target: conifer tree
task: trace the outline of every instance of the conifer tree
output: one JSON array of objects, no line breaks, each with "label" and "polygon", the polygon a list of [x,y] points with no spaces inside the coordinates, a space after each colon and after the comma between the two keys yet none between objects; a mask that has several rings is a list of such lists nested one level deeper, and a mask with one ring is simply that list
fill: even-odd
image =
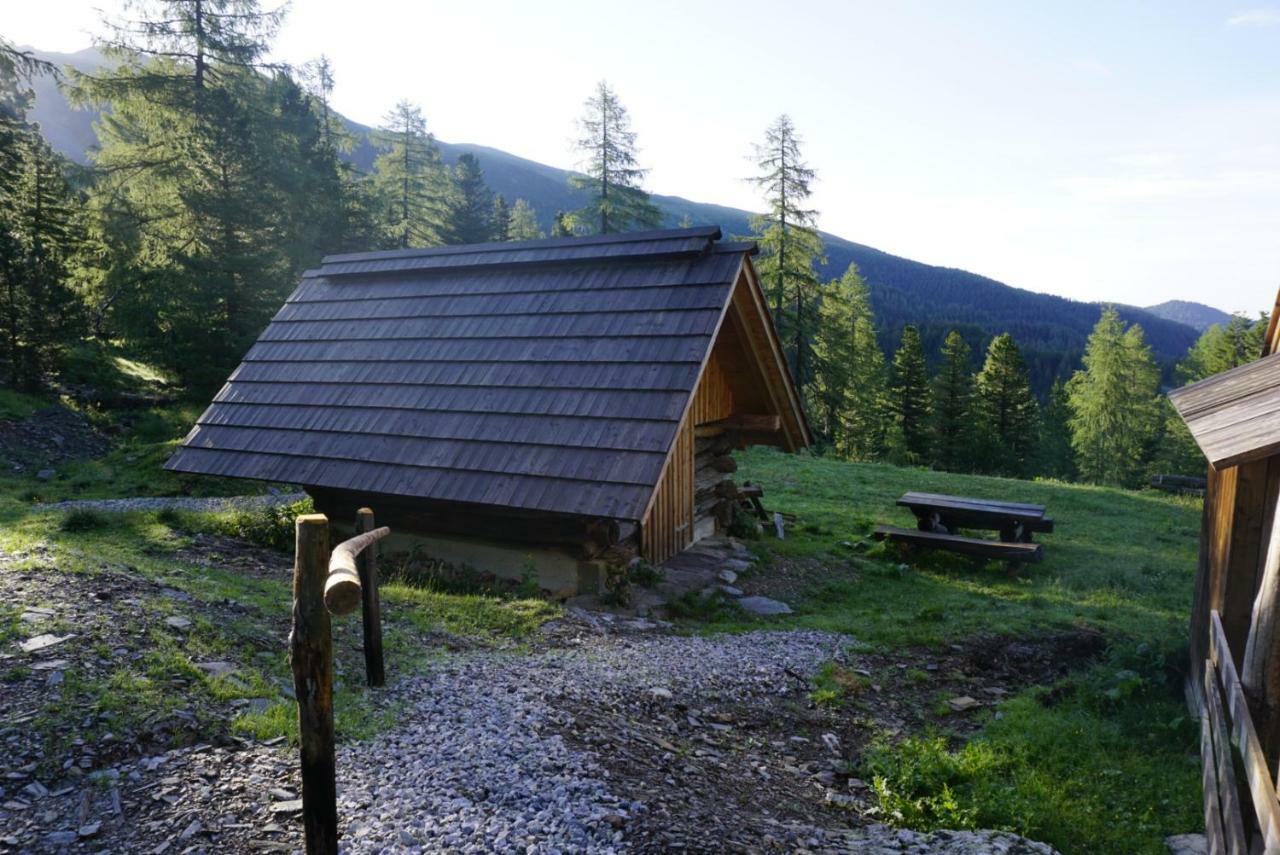
[{"label": "conifer tree", "polygon": [[834,446],[840,445],[843,419],[845,415],[859,320],[871,316],[868,289],[856,266],[852,263],[842,277],[826,286],[818,315],[817,333],[814,343],[814,369],[813,400],[810,410],[818,417],[812,421],[824,442]]},{"label": "conifer tree", "polygon": [[953,330],[948,335],[942,347],[942,365],[934,381],[934,447],[936,464],[941,468],[950,471],[972,470],[974,466],[974,445],[975,435],[973,390],[974,384],[969,345],[959,333]]},{"label": "conifer tree", "polygon": [[604,234],[656,227],[662,220],[661,212],[652,204],[641,185],[647,170],[638,165],[635,132],[631,130],[629,113],[605,81],[601,81],[584,105],[585,111],[579,122],[580,136],[575,147],[583,155],[582,174],[570,176],[570,187],[587,194],[589,202],[572,214],[571,223],[575,231]]},{"label": "conifer tree", "polygon": [[1234,315],[1226,325],[1214,324],[1204,331],[1177,366],[1177,377],[1182,384],[1191,383],[1260,358],[1268,317],[1264,314],[1257,320],[1251,320],[1241,315]]},{"label": "conifer tree", "polygon": [[1066,386],[1061,380],[1056,380],[1051,388],[1039,419],[1036,447],[1036,473],[1051,478],[1067,481],[1074,479],[1077,474],[1070,425],[1071,413]]},{"label": "conifer tree", "polygon": [[297,87],[271,85],[282,73],[262,60],[281,13],[262,11],[254,0],[159,0],[134,6],[143,17],[115,25],[100,46],[115,64],[90,74],[73,74],[75,98],[108,107],[99,118],[100,149],[93,158],[96,179],[90,203],[96,264],[89,279],[100,316],[113,323],[113,332],[175,370],[189,383],[211,383],[225,375],[293,283],[302,255],[312,252],[316,241],[307,235],[317,204],[296,197],[325,186],[305,173],[314,161],[299,155],[314,146],[297,135],[315,131],[314,116],[279,99],[293,97]]},{"label": "conifer tree", "polygon": [[[539,227],[536,211],[526,199],[518,198],[512,206],[509,231],[509,239],[518,241],[540,239],[546,236]],[[556,218],[557,225],[561,222],[563,215],[557,211]],[[555,236],[568,236],[556,234]]]},{"label": "conifer tree", "polygon": [[490,239],[494,241],[506,241],[511,240],[511,212],[503,194],[498,194],[494,197],[493,208],[491,214],[492,230]]},{"label": "conifer tree", "polygon": [[557,210],[553,218],[553,224],[551,233],[551,237],[555,238],[572,237],[575,233],[571,215],[563,211]]},{"label": "conifer tree", "polygon": [[1020,476],[1028,474],[1034,450],[1037,422],[1037,404],[1031,389],[1025,362],[1011,335],[1006,333],[996,337],[989,345],[985,362],[976,382],[976,410],[978,431],[983,440],[985,469],[1002,474]]},{"label": "conifer tree", "polygon": [[402,99],[385,117],[376,139],[383,151],[374,162],[373,186],[383,211],[383,232],[387,246],[400,248],[440,246],[450,242],[452,235],[450,216],[455,203],[454,188],[433,137],[428,132],[420,108]]},{"label": "conifer tree", "polygon": [[931,426],[933,403],[923,350],[917,329],[908,324],[903,330],[900,343],[894,357],[890,385],[890,400],[896,424],[901,432],[906,461],[912,464],[924,463],[930,459],[932,433]]},{"label": "conifer tree", "polygon": [[798,387],[805,392],[813,379],[812,338],[816,327],[819,280],[815,265],[825,262],[822,241],[816,230],[816,212],[803,206],[810,195],[815,173],[803,160],[800,139],[790,118],[783,114],[766,130],[764,142],[756,147],[755,153],[759,174],[750,180],[764,192],[768,213],[754,217],[751,224],[761,249],[755,266],[772,308],[787,359]]},{"label": "conifer tree", "polygon": [[1159,371],[1143,338],[1141,328],[1135,324],[1127,330],[1114,307],[1107,307],[1088,339],[1082,369],[1074,374],[1067,386],[1072,414],[1070,424],[1080,477],[1091,483],[1135,484],[1144,467],[1146,454],[1159,426],[1158,386]]},{"label": "conifer tree", "polygon": [[452,241],[461,244],[480,243],[489,240],[493,230],[492,217],[494,201],[492,192],[485,182],[478,158],[468,152],[460,155],[453,171],[455,189],[451,228]]},{"label": "conifer tree", "polygon": [[80,300],[68,284],[71,266],[82,241],[82,223],[78,212],[80,201],[66,180],[67,163],[52,150],[33,125],[29,132],[15,138],[18,145],[15,181],[0,196],[5,213],[0,216],[0,285],[4,301],[5,353],[10,384],[31,389],[38,389],[58,358],[79,333],[82,316]]},{"label": "conifer tree", "polygon": [[901,445],[901,434],[895,426],[888,386],[888,371],[884,354],[880,348],[872,318],[868,315],[857,320],[854,331],[844,408],[836,451],[845,458],[862,461],[878,461],[886,458],[894,447]]}]

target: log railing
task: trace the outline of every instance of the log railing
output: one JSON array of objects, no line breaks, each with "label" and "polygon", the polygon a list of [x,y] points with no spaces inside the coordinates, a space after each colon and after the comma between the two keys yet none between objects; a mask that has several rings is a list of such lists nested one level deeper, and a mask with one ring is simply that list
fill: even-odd
[{"label": "log railing", "polygon": [[[1274,782],[1264,755],[1224,632],[1219,613],[1210,611],[1209,654],[1204,667],[1204,701],[1201,712],[1201,747],[1203,766],[1204,807],[1205,823],[1210,853],[1246,854],[1252,852],[1280,853],[1280,808]],[[1241,789],[1247,791],[1247,799],[1241,799]]]},{"label": "log railing", "polygon": [[[362,508],[356,522],[358,534],[329,551],[329,520],[322,513],[297,517],[290,662],[298,704],[305,848],[307,855],[334,855],[338,852],[335,751],[332,690],[333,661],[330,614],[348,614],[363,602],[366,668],[369,685],[381,685],[383,677],[376,563],[371,546],[391,531],[387,528],[373,528],[373,512]],[[376,651],[376,664],[370,653]]]}]

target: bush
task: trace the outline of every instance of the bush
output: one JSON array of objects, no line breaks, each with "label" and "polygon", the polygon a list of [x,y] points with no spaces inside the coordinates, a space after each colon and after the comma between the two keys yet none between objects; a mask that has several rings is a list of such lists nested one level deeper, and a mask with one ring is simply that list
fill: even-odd
[{"label": "bush", "polygon": [[89,531],[105,527],[108,523],[106,516],[100,512],[88,509],[75,509],[64,515],[58,526],[61,531],[71,533]]},{"label": "bush", "polygon": [[315,513],[314,506],[310,498],[288,504],[266,505],[250,509],[238,510],[227,516],[218,518],[212,527],[214,532],[250,542],[259,545],[284,551],[291,551],[295,544],[295,518],[300,515]]},{"label": "bush", "polygon": [[743,539],[759,539],[761,532],[760,522],[739,503],[735,502],[732,506],[732,514],[730,523],[727,530],[730,535]]}]

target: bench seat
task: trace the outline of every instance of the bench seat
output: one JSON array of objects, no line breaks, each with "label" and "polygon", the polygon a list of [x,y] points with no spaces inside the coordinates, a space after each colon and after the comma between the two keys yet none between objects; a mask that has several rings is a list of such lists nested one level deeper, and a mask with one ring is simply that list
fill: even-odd
[{"label": "bench seat", "polygon": [[1018,563],[1039,563],[1043,556],[1043,545],[1026,542],[1006,542],[900,528],[887,525],[878,525],[872,534],[876,540],[890,540],[925,547],[942,549],[971,556]]}]

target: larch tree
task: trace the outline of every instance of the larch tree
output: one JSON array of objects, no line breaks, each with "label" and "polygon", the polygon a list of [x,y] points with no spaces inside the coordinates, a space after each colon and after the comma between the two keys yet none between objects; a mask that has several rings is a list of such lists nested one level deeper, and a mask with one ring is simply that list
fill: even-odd
[{"label": "larch tree", "polygon": [[559,209],[553,216],[553,223],[551,233],[551,237],[555,238],[572,237],[574,234],[572,215]]},{"label": "larch tree", "polygon": [[1031,388],[1025,360],[1010,334],[996,336],[989,344],[985,361],[976,381],[975,407],[977,427],[983,446],[982,458],[987,470],[1005,475],[1026,476],[1033,461],[1037,423],[1037,403]]},{"label": "larch tree", "polygon": [[786,357],[798,387],[804,392],[813,380],[812,340],[817,323],[819,277],[815,266],[824,262],[822,241],[816,229],[816,211],[806,207],[816,173],[803,159],[800,138],[789,116],[781,115],[766,130],[763,143],[756,146],[754,156],[759,172],[751,181],[764,193],[768,211],[751,219],[751,224],[760,248],[756,268],[772,308]]},{"label": "larch tree", "polygon": [[386,246],[397,248],[441,246],[451,242],[451,214],[454,208],[454,187],[434,139],[429,133],[420,108],[403,99],[385,117],[375,138],[382,152],[374,162],[373,186],[382,212],[382,230]]},{"label": "larch tree", "polygon": [[492,192],[485,182],[484,175],[478,159],[473,154],[465,153],[458,158],[453,171],[455,189],[451,228],[452,241],[461,244],[480,243],[490,240],[494,229],[492,220],[494,201]]},{"label": "larch tree", "polygon": [[952,330],[945,340],[941,351],[942,364],[934,380],[934,442],[935,462],[940,468],[950,471],[972,470],[974,466],[975,425],[974,420],[974,382],[970,346],[957,331]]},{"label": "larch tree", "polygon": [[908,324],[903,330],[900,343],[893,360],[890,385],[890,401],[896,424],[901,433],[906,462],[913,464],[926,463],[931,457],[933,399],[922,345],[917,328]]},{"label": "larch tree", "polygon": [[511,211],[504,195],[499,193],[495,195],[491,215],[491,222],[492,226],[490,239],[494,241],[506,241],[511,240]]},{"label": "larch tree", "polygon": [[[509,231],[509,239],[518,241],[539,239],[546,237],[545,233],[540,229],[535,209],[526,199],[517,198],[512,206]],[[557,223],[560,219],[560,214],[557,212]]]},{"label": "larch tree", "polygon": [[1127,329],[1114,307],[1106,307],[1089,338],[1083,359],[1084,367],[1075,373],[1067,385],[1071,414],[1070,426],[1080,478],[1092,483],[1133,485],[1144,468],[1146,454],[1159,426],[1160,411],[1157,399],[1159,372],[1137,324]]},{"label": "larch tree", "polygon": [[582,173],[570,176],[570,187],[587,195],[588,203],[571,215],[571,224],[575,232],[604,234],[655,227],[662,222],[662,215],[641,186],[647,170],[638,165],[636,133],[631,129],[630,116],[616,94],[605,81],[601,81],[584,105],[584,113],[579,122],[579,136],[575,147],[582,157]]},{"label": "larch tree", "polygon": [[98,316],[110,324],[114,333],[178,372],[188,384],[208,385],[223,377],[291,287],[304,255],[328,240],[316,238],[311,219],[320,204],[296,195],[324,191],[325,183],[303,173],[316,163],[299,153],[313,150],[320,135],[308,104],[296,98],[296,86],[276,85],[282,72],[263,60],[280,18],[279,11],[262,11],[254,0],[157,0],[131,6],[138,17],[112,25],[99,46],[112,62],[97,72],[73,75],[73,96],[81,101],[110,108],[100,112],[90,208],[96,265],[91,286]]}]

